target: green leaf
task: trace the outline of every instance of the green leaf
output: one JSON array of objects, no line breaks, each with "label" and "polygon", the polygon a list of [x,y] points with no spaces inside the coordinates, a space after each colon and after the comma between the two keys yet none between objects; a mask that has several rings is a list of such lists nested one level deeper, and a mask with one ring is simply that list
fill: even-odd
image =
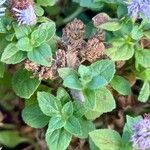
[{"label": "green leaf", "polygon": [[96,104],[95,106],[97,106],[92,110],[102,113],[110,112],[117,107],[116,106],[115,100],[113,96],[110,91],[106,88],[101,88],[103,89],[98,90],[94,93],[96,93]]},{"label": "green leaf", "polygon": [[12,85],[13,89],[17,95],[23,98],[29,99],[31,97],[38,87],[40,83],[40,81],[39,80],[35,78],[31,78],[31,74],[26,70],[21,69],[17,71],[14,75],[12,79]]},{"label": "green leaf", "polygon": [[124,95],[130,95],[131,93],[131,88],[129,82],[124,78],[120,76],[116,75],[115,75],[110,84],[111,84],[112,87],[121,94]]},{"label": "green leaf", "polygon": [[22,117],[25,123],[29,125],[34,128],[42,128],[48,124],[50,118],[47,116],[43,114],[38,105],[39,104],[33,104],[29,105],[28,107],[28,105],[23,109],[22,113]]},{"label": "green leaf", "polygon": [[90,69],[93,75],[93,77],[96,76],[100,76],[104,78],[105,78],[105,80],[109,83],[112,79],[114,77],[115,71],[115,65],[113,61],[109,60],[100,60],[102,61],[98,61],[94,63],[90,66]]},{"label": "green leaf", "polygon": [[107,49],[106,53],[113,61],[126,60],[130,59],[134,54],[134,46],[132,45],[127,44],[123,44],[123,45],[117,47],[115,46],[111,48]]},{"label": "green leaf", "polygon": [[137,26],[134,26],[131,32],[131,36],[134,40],[138,40],[142,38],[140,37],[143,37],[143,32],[141,28],[140,30],[140,27],[136,25]]},{"label": "green leaf", "polygon": [[39,5],[46,6],[52,6],[59,0],[37,0],[37,2]]},{"label": "green leaf", "polygon": [[39,46],[46,41],[50,40],[55,34],[56,29],[55,24],[55,23],[51,21],[51,22],[42,23],[38,28],[39,29],[34,30],[31,35],[31,40],[34,47],[38,47]]},{"label": "green leaf", "polygon": [[76,136],[80,135],[82,133],[81,128],[80,122],[79,122],[78,118],[74,117],[76,116],[72,116],[70,117],[69,117],[64,127],[67,131]]},{"label": "green leaf", "polygon": [[67,77],[71,75],[76,76],[78,77],[78,73],[73,69],[71,68],[69,68],[65,67],[67,68],[62,68],[58,69],[59,76],[63,79],[65,79]]},{"label": "green leaf", "polygon": [[140,102],[147,102],[149,100],[150,92],[150,83],[147,81],[145,81],[139,94],[138,99]]},{"label": "green leaf", "polygon": [[26,58],[26,53],[21,51],[20,52],[18,48],[17,48],[15,43],[10,43],[5,49],[3,53],[2,52],[1,61],[7,64],[16,64],[22,61]]},{"label": "green leaf", "polygon": [[84,97],[85,99],[84,104],[85,108],[89,109],[93,110],[91,109],[95,108],[96,102],[96,94],[94,90],[85,89],[83,92]]},{"label": "green leaf", "polygon": [[97,147],[103,150],[120,150],[122,147],[122,140],[118,132],[115,131],[110,129],[98,129],[100,130],[96,130],[89,133],[90,137]]},{"label": "green leaf", "polygon": [[107,81],[104,77],[100,76],[96,76],[88,83],[87,87],[92,90],[98,89],[104,87],[107,83]]},{"label": "green leaf", "polygon": [[146,68],[150,67],[150,58],[149,60],[150,56],[150,51],[145,49],[140,49],[142,50],[137,50],[135,54],[135,56],[137,63],[138,63],[144,67]]},{"label": "green leaf", "polygon": [[46,40],[47,41],[51,40],[55,35],[56,29],[56,27],[55,22],[51,21],[44,23],[41,25],[43,29],[44,28],[45,28],[47,33],[48,33]]},{"label": "green leaf", "polygon": [[99,26],[99,28],[109,31],[116,31],[120,29],[121,29],[122,25],[118,22],[112,22],[114,21],[110,22],[104,23]]},{"label": "green leaf", "polygon": [[31,29],[29,26],[21,25],[23,26],[18,26],[18,25],[14,23],[13,25],[13,29],[14,28],[17,39],[22,39],[20,38],[26,37],[30,34],[32,30]]},{"label": "green leaf", "polygon": [[63,120],[61,116],[54,116],[50,119],[48,127],[47,132],[51,132],[58,129],[62,128],[65,124],[65,120]]},{"label": "green leaf", "polygon": [[44,114],[48,116],[52,116],[56,114],[56,115],[60,113],[61,108],[61,104],[60,100],[59,100],[51,94],[46,92],[38,92],[37,95],[37,97],[40,108]]},{"label": "green leaf", "polygon": [[5,70],[5,64],[1,62],[0,63],[0,78],[3,78]]},{"label": "green leaf", "polygon": [[89,120],[93,120],[94,122],[94,120],[102,115],[102,112],[92,111],[94,110],[90,110],[86,112],[85,117]]},{"label": "green leaf", "polygon": [[80,118],[85,115],[85,114],[87,111],[87,110],[84,106],[82,102],[74,101],[73,104],[74,111],[73,114],[75,117]]},{"label": "green leaf", "polygon": [[4,131],[0,131],[0,144],[2,144],[10,148],[14,148],[15,147],[19,144],[25,142],[27,142],[27,139],[20,136],[19,135],[16,131],[7,130],[9,131],[6,130]]},{"label": "green leaf", "polygon": [[79,118],[79,120],[81,127],[81,131],[82,129],[81,135],[77,136],[80,138],[88,138],[88,134],[92,131],[95,130],[95,127],[93,123],[91,122],[93,121],[89,121],[81,118],[80,120]]},{"label": "green leaf", "polygon": [[67,103],[63,106],[61,113],[62,111],[62,114],[68,118],[68,117],[72,116],[73,112],[73,105],[71,101]]},{"label": "green leaf", "polygon": [[32,32],[31,36],[31,40],[33,47],[37,47],[44,43],[45,42],[48,35],[48,31],[47,33],[46,29],[41,29],[39,26],[39,28]]},{"label": "green leaf", "polygon": [[6,33],[7,31],[5,26],[3,22],[0,20],[0,33]]},{"label": "green leaf", "polygon": [[35,12],[37,16],[43,16],[44,12],[44,9],[38,5],[34,5],[36,6],[33,8],[35,8]]},{"label": "green leaf", "polygon": [[38,64],[45,66],[50,67],[52,63],[52,54],[50,46],[48,44],[44,44],[38,47],[33,49],[33,51],[28,52],[28,58],[32,61]]},{"label": "green leaf", "polygon": [[137,77],[141,79],[147,81],[145,80],[150,81],[150,68],[148,68],[143,71],[137,73]]},{"label": "green leaf", "polygon": [[70,96],[64,88],[59,87],[57,91],[57,99],[59,99],[61,101],[62,105],[63,105],[70,101],[71,99],[71,97]]},{"label": "green leaf", "polygon": [[49,148],[49,149],[54,150],[66,150],[70,143],[72,138],[72,135],[68,132],[62,128],[63,129],[59,129],[52,132],[48,132],[48,131],[47,129],[46,136],[46,141]]},{"label": "green leaf", "polygon": [[80,65],[78,71],[79,75],[80,73],[81,78],[85,78],[83,77],[86,76],[88,74],[89,75],[90,74],[90,70],[89,67],[82,65]]},{"label": "green leaf", "polygon": [[21,38],[17,43],[16,46],[19,50],[26,51],[32,51],[33,49],[33,48],[30,42],[30,39],[26,37]]},{"label": "green leaf", "polygon": [[134,125],[138,122],[141,121],[139,120],[143,118],[140,116],[134,118],[130,116],[127,115],[126,118],[127,116],[126,121],[126,123],[124,127],[123,132],[122,139],[127,142],[129,142],[130,139],[133,134],[133,130],[132,130]]},{"label": "green leaf", "polygon": [[78,90],[82,90],[82,84],[81,84],[79,79],[75,76],[73,75],[69,75],[69,76],[65,78],[63,84],[64,86],[69,88]]}]

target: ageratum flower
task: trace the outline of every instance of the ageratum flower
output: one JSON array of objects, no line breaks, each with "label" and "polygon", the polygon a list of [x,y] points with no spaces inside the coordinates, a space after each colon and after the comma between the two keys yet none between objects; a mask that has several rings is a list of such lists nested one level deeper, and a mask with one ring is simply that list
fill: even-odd
[{"label": "ageratum flower", "polygon": [[16,18],[20,26],[21,24],[28,25],[34,25],[36,22],[36,17],[32,1],[30,0],[18,0],[20,1],[12,0],[8,0],[10,1],[10,5],[13,16]]},{"label": "ageratum flower", "polygon": [[150,150],[150,113],[149,115],[145,115],[144,119],[141,119],[138,123],[134,125],[133,130],[133,137],[132,135],[131,140],[133,143],[133,147],[137,148],[141,150]]},{"label": "ageratum flower", "polygon": [[1,7],[5,2],[7,0],[0,0],[0,16],[4,16],[5,14],[5,10],[6,8],[5,7]]},{"label": "ageratum flower", "polygon": [[137,19],[141,18],[142,15],[147,18],[150,19],[150,0],[130,0],[132,1],[128,3],[127,1],[128,7],[128,12],[129,16],[133,17],[133,18]]}]

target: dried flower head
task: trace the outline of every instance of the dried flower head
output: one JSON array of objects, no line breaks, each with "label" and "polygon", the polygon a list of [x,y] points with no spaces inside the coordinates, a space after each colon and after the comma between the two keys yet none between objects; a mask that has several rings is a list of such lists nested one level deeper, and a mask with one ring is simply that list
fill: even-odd
[{"label": "dried flower head", "polygon": [[33,2],[30,0],[20,0],[16,1],[14,0],[10,0],[9,3],[9,5],[11,9],[12,13],[14,17],[18,22],[20,26],[22,24],[27,25],[32,25],[36,24],[36,17],[33,5]]},{"label": "dried flower head", "polygon": [[107,22],[111,19],[110,18],[106,13],[100,13],[98,14],[94,17],[92,19],[94,26],[97,27],[102,24]]},{"label": "dried flower head", "polygon": [[143,15],[147,18],[150,19],[150,0],[130,0],[132,1],[128,3],[127,1],[128,7],[128,12],[129,16],[130,16],[136,19],[141,18],[141,15]]},{"label": "dried flower head", "polygon": [[104,36],[103,32],[99,32],[97,33],[87,41],[87,43],[85,49],[84,48],[81,52],[81,56],[82,54],[83,59],[90,61],[88,62],[93,62],[100,58],[102,58],[104,55],[105,50],[105,46],[103,42],[102,41],[104,40]]},{"label": "dried flower head", "polygon": [[84,23],[80,20],[78,19],[74,19],[74,20],[67,24],[65,28],[63,29],[63,33],[62,38],[64,38],[64,36],[74,40],[77,40],[83,38],[83,36],[85,29]]},{"label": "dried flower head", "polygon": [[122,60],[118,61],[116,61],[115,65],[116,63],[116,68],[119,69],[123,67],[124,66],[126,62]]},{"label": "dried flower head", "polygon": [[24,65],[25,65],[25,69],[27,69],[29,71],[33,72],[33,76],[40,78],[38,79],[41,80],[46,79],[44,80],[51,79],[55,79],[56,75],[55,77],[55,72],[54,68],[53,70],[51,66],[50,68],[48,67],[42,66],[35,63],[29,60],[27,60]]},{"label": "dried flower head", "polygon": [[0,0],[0,13],[0,17],[5,15],[5,12],[6,8],[5,7],[1,7],[6,1],[7,0]]},{"label": "dried flower head", "polygon": [[133,147],[135,147],[141,150],[149,150],[150,148],[150,114],[146,114],[148,115],[145,115],[143,119],[142,119],[137,123],[134,125],[133,130],[133,137],[132,135],[131,140],[133,143]]},{"label": "dried flower head", "polygon": [[46,67],[35,63],[29,60],[28,60],[24,63],[25,67],[25,69],[27,69],[29,71],[33,72],[33,74],[34,76],[39,78],[41,80],[45,79],[45,80],[49,79],[53,80],[57,78],[58,77],[58,73],[57,72],[58,68],[65,67],[66,63],[66,56],[65,51],[61,50],[58,50],[56,53],[55,59],[51,67]]}]

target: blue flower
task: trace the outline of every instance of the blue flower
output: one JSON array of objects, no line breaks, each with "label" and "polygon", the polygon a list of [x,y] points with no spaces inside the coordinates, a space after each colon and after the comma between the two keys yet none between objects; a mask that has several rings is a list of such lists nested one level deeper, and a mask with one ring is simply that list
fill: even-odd
[{"label": "blue flower", "polygon": [[11,9],[14,11],[14,15],[15,15],[20,26],[21,24],[28,25],[32,25],[36,24],[36,17],[34,9],[32,5],[29,5],[28,7],[24,9],[19,9],[15,8]]},{"label": "blue flower", "polygon": [[0,17],[5,15],[5,10],[6,8],[5,7],[1,7],[5,2],[7,0],[0,0]]},{"label": "blue flower", "polygon": [[131,2],[127,3],[128,5],[128,12],[129,16],[130,16],[136,19],[138,18],[142,18],[142,15],[145,15],[143,16],[149,19],[150,19],[150,0],[132,0]]},{"label": "blue flower", "polygon": [[131,140],[133,143],[133,147],[137,148],[141,150],[150,150],[150,113],[149,115],[145,115],[144,119],[141,119],[138,123],[134,125],[133,130],[133,137],[132,135]]}]

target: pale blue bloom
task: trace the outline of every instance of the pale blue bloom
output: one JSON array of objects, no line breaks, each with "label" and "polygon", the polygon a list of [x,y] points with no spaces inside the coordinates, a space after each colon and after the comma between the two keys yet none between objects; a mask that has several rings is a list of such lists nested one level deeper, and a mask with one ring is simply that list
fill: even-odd
[{"label": "pale blue bloom", "polygon": [[133,147],[135,147],[141,150],[150,150],[150,114],[146,116],[145,115],[144,119],[141,119],[138,123],[134,125],[133,130],[133,137],[132,135],[131,140],[133,143]]},{"label": "pale blue bloom", "polygon": [[22,9],[22,10],[15,8],[13,8],[14,13],[17,18],[17,20],[19,23],[20,26],[21,24],[28,25],[32,25],[36,24],[36,17],[34,9],[32,5],[29,5],[26,9]]},{"label": "pale blue bloom", "polygon": [[142,15],[147,18],[150,19],[150,0],[131,0],[131,2],[127,2],[128,6],[128,12],[129,16],[130,16],[136,19],[138,18],[142,18]]}]

